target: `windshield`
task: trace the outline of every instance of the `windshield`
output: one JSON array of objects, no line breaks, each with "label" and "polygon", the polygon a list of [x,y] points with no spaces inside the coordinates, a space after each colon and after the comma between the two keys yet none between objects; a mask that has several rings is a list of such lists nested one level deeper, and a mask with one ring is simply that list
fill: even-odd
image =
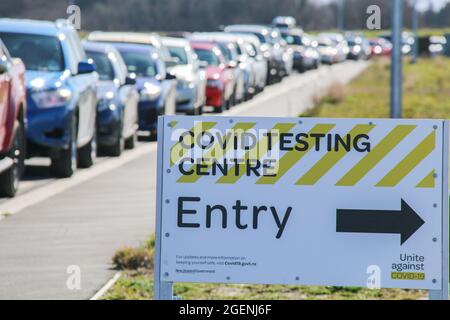
[{"label": "windshield", "polygon": [[170,47],[169,45],[168,49],[170,53],[170,54],[173,58],[177,58],[179,60],[178,64],[182,65],[186,65],[188,64],[188,60],[186,52],[184,48],[182,47]]},{"label": "windshield", "polygon": [[215,65],[215,66],[219,65],[219,60],[215,53],[209,50],[199,49],[195,49],[195,52],[200,60],[208,63],[208,65]]},{"label": "windshield", "polygon": [[302,40],[300,36],[289,35],[287,34],[283,34],[282,37],[289,45],[302,45]]},{"label": "windshield", "polygon": [[231,52],[229,48],[228,48],[226,44],[222,43],[218,43],[218,47],[219,46],[221,51],[222,51],[223,56],[224,56],[226,61],[231,61],[232,59]]},{"label": "windshield", "polygon": [[134,74],[139,77],[156,77],[157,73],[156,67],[154,61],[152,60],[149,52],[131,52],[121,51],[122,56],[124,61],[127,66],[128,72]]},{"label": "windshield", "polygon": [[114,70],[110,60],[107,54],[98,52],[90,51],[86,51],[87,57],[90,59],[92,59],[96,66],[96,71],[98,72],[100,80],[108,81],[109,80],[113,80],[114,78]]},{"label": "windshield", "polygon": [[65,65],[61,45],[57,37],[53,36],[47,36],[32,34],[8,33],[0,33],[0,37],[8,48],[11,56],[21,58],[25,65],[27,70],[54,72],[63,71]]}]

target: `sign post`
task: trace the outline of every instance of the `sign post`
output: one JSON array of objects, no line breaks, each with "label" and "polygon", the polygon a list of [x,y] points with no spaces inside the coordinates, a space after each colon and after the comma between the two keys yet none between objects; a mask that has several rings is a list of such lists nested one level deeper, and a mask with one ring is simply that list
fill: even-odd
[{"label": "sign post", "polygon": [[431,299],[448,299],[448,122],[443,120],[421,120],[278,118],[248,118],[165,116],[160,118],[158,133],[158,177],[155,270],[155,299],[173,299],[172,283],[179,282],[350,286],[367,286],[373,288],[400,288],[429,290]]},{"label": "sign post", "polygon": [[403,88],[403,70],[402,37],[403,15],[403,0],[393,0],[392,7],[392,30],[391,34],[393,46],[391,60],[391,95],[390,99],[391,107],[391,118],[402,118]]}]

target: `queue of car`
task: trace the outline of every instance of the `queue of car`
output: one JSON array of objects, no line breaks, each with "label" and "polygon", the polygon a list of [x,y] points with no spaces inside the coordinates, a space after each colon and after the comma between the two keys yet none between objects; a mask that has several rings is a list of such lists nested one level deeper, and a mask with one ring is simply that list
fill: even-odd
[{"label": "queue of car", "polygon": [[66,21],[54,22],[0,18],[0,196],[12,197],[17,191],[20,177],[24,170],[25,158],[38,156],[51,158],[50,171],[57,177],[68,178],[79,168],[88,168],[94,164],[97,153],[118,158],[125,149],[134,149],[138,132],[146,132],[156,140],[158,115],[181,113],[198,116],[208,109],[220,113],[254,97],[271,84],[279,82],[296,71],[303,72],[317,68],[322,64],[333,64],[349,59],[367,59],[372,55],[390,55],[389,41],[385,39],[367,39],[357,34],[324,33],[314,36],[304,32],[292,17],[276,17],[271,25],[230,25],[217,32],[176,32],[164,37],[156,33],[108,32],[96,31],[89,33],[82,42],[76,30]]}]

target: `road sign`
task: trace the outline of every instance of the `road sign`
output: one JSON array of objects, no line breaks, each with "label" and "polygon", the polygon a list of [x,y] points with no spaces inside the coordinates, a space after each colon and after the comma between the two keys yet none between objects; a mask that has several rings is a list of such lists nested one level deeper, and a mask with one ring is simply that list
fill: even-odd
[{"label": "road sign", "polygon": [[424,289],[448,292],[448,122],[441,120],[320,119],[306,118],[243,118],[167,116],[160,119],[159,139],[156,279],[156,296],[163,297],[163,292],[171,292],[171,282],[185,282],[324,285]]}]

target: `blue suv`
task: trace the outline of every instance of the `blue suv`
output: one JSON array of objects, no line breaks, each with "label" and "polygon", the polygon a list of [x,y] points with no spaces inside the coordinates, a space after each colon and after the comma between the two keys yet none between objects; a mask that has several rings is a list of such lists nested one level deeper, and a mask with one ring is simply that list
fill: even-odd
[{"label": "blue suv", "polygon": [[97,98],[96,94],[98,77],[94,65],[87,62],[84,50],[74,28],[65,21],[53,22],[9,19],[0,19],[0,35],[12,56],[21,58],[26,66],[26,79],[28,111],[27,116],[28,123],[27,140],[27,156],[47,156],[51,158],[51,172],[58,177],[70,177],[77,167],[89,167],[93,164],[96,153],[96,134],[95,130]]}]

